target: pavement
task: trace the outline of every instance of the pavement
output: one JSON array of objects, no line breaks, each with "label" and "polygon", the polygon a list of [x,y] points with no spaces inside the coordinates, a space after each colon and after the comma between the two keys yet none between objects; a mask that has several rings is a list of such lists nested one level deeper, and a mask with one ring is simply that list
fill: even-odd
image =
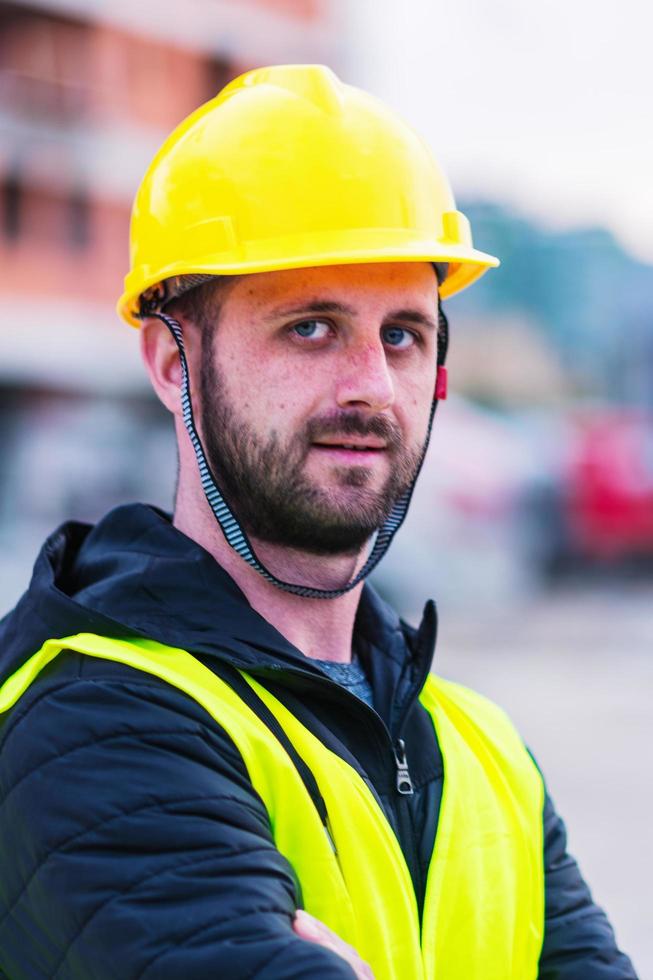
[{"label": "pavement", "polygon": [[653,797],[653,581],[575,587],[475,612],[440,604],[440,628],[435,668],[438,673],[477,689],[503,706],[512,717],[544,772],[551,795],[568,828],[570,852],[576,857],[597,901],[606,909],[621,947],[632,958],[641,979],[653,978],[653,836],[650,829]]}]

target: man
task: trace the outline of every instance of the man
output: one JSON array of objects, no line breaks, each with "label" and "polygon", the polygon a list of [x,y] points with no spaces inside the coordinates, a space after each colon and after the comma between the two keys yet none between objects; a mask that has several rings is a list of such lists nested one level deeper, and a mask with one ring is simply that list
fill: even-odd
[{"label": "man", "polygon": [[155,391],[174,416],[179,448],[179,480],[173,518],[141,504],[117,509],[93,528],[69,523],[47,540],[29,590],[2,626],[0,966],[8,978],[336,978],[355,977],[493,980],[624,978],[636,976],[565,849],[565,834],[533,762],[503,713],[479,696],[434,677],[428,678],[437,626],[432,602],[418,631],[407,627],[364,583],[404,517],[443,388],[448,326],[438,303],[497,262],[475,248],[442,174],[419,139],[383,106],[318,66],[286,66],[249,72],[183,123],[158,153],[138,193],[132,221],[132,268],[118,309],[141,332],[143,356]]}]

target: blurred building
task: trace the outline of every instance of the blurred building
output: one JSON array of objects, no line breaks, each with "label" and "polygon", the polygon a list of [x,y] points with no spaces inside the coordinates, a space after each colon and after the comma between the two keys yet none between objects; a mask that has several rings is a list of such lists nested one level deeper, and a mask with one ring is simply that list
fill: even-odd
[{"label": "blurred building", "polygon": [[136,187],[153,153],[177,123],[239,73],[266,62],[323,61],[339,69],[337,16],[333,0],[185,0],[184,4],[125,0],[16,0],[0,3],[0,501],[0,543],[7,558],[0,560],[0,599],[17,596],[24,569],[16,550],[30,559],[39,537],[66,516],[93,518],[118,501],[143,497],[169,506],[174,475],[174,456],[169,425],[148,390],[137,349],[137,334],[119,323],[114,308],[128,264],[128,216]]},{"label": "blurred building", "polygon": [[[327,0],[197,1],[166,9],[165,4],[60,0],[0,3],[0,226],[0,295],[5,314],[21,328],[1,331],[0,368],[3,377],[65,382],[78,387],[77,357],[81,355],[94,387],[98,379],[113,388],[133,379],[133,371],[111,339],[115,327],[112,308],[126,270],[128,213],[135,188],[149,160],[166,135],[191,110],[215,94],[231,78],[256,64],[301,58],[333,61],[335,45]],[[101,363],[79,351],[82,343],[103,356]]]},{"label": "blurred building", "polygon": [[[596,226],[556,231],[511,208],[489,201],[461,203],[473,226],[476,239],[484,249],[501,257],[502,266],[447,304],[456,323],[482,324],[489,344],[501,343],[502,324],[510,324],[513,335],[520,321],[530,335],[534,329],[540,334],[540,366],[532,355],[523,361],[524,372],[532,376],[533,392],[538,394],[545,371],[551,374],[551,397],[559,402],[567,395],[605,399],[617,404],[653,410],[653,269],[629,254],[608,230]],[[517,361],[525,342],[517,345],[511,357]],[[562,386],[552,377],[552,368],[559,375]]]}]

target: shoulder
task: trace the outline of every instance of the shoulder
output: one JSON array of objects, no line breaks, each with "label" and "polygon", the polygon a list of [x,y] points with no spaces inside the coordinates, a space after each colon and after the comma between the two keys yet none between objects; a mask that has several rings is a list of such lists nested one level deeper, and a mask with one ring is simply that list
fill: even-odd
[{"label": "shoulder", "polygon": [[67,784],[76,772],[80,778],[79,797],[88,796],[84,780],[97,766],[101,766],[106,793],[111,785],[112,772],[118,773],[128,762],[135,767],[149,767],[159,753],[165,756],[170,776],[189,761],[195,761],[199,767],[217,768],[240,778],[246,778],[246,771],[239,753],[226,733],[193,699],[157,678],[121,664],[93,660],[66,650],[44,671],[0,722],[0,813],[11,791],[24,781],[54,777],[59,773]]},{"label": "shoulder", "polygon": [[452,712],[463,715],[487,728],[520,745],[524,749],[522,740],[514,724],[504,709],[484,695],[468,687],[432,674],[428,677],[422,696],[424,702],[433,706],[435,710],[450,716]]},{"label": "shoulder", "polygon": [[50,734],[55,741],[67,743],[76,736],[92,735],[109,728],[119,734],[140,733],[144,725],[163,725],[181,731],[196,731],[200,728],[220,730],[218,726],[195,700],[182,691],[154,675],[122,663],[88,657],[71,650],[65,650],[45,668],[6,715],[0,715],[0,744],[8,747],[15,737],[46,724],[51,725]]},{"label": "shoulder", "polygon": [[520,800],[522,807],[530,820],[538,822],[540,836],[545,789],[541,774],[516,727],[503,709],[483,695],[462,685],[431,675],[422,693],[422,702],[432,715],[447,769],[447,760],[457,759],[460,764],[467,762],[477,772],[483,772],[489,784],[495,785],[497,772],[508,779],[514,798]]}]

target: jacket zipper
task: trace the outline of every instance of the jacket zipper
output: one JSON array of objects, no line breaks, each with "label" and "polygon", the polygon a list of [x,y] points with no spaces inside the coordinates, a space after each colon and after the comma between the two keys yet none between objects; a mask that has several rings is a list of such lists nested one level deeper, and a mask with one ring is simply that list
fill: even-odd
[{"label": "jacket zipper", "polygon": [[[374,709],[343,688],[339,688],[341,695],[354,701],[372,723],[370,727],[377,737],[379,727],[383,732],[392,753],[396,779],[396,789],[399,796],[414,796],[414,787],[409,770],[404,739],[400,735],[407,717],[408,710],[416,701],[430,669],[431,657],[423,656],[420,674],[414,686],[414,694],[404,702],[401,718],[397,726],[391,722],[388,726]],[[288,666],[275,664],[268,667],[269,673],[289,671],[307,677],[313,682],[333,687],[336,683],[320,673],[309,672],[298,665]],[[430,603],[434,627],[432,637],[426,641],[429,648],[434,644],[437,633],[437,617],[434,606]],[[372,783],[359,771],[359,773],[365,780],[381,808],[382,804]],[[424,639],[421,627],[417,635],[417,644],[424,645]],[[251,666],[244,666],[240,669],[252,670]],[[396,740],[392,739],[396,731]]]},{"label": "jacket zipper", "polygon": [[[346,690],[341,688],[340,695],[346,701],[356,702],[357,708],[369,721],[369,730],[377,738],[382,734],[386,752],[390,750],[396,781],[395,786],[397,794],[395,806],[395,819],[406,820],[412,825],[409,799],[415,792],[408,764],[405,742],[400,733],[407,714],[407,709],[404,710],[397,734],[394,739],[390,729],[374,709]],[[407,849],[403,856],[417,896],[417,882],[419,881],[423,901],[425,881],[421,881],[421,876],[417,856],[417,844],[413,831],[407,835],[404,843]],[[354,767],[363,780],[387,821],[389,817],[374,785],[358,765]],[[333,681],[323,675],[317,675],[305,670],[294,668],[293,673],[303,675],[319,686],[337,687]],[[287,670],[287,668],[274,666],[268,669],[268,676],[274,672]],[[428,664],[423,676],[420,680],[419,690],[428,671]]]},{"label": "jacket zipper", "polygon": [[[345,689],[340,688],[341,695],[356,702],[358,708],[374,717],[373,728],[381,727],[391,751],[395,772],[396,784],[396,790],[399,796],[405,797],[414,795],[414,788],[407,760],[405,740],[398,736],[394,742],[389,728],[375,710]],[[336,683],[325,677],[316,675],[300,669],[293,671],[309,677],[314,682],[330,685]],[[364,777],[382,810],[383,805],[371,783]],[[363,776],[362,771],[358,774]]]},{"label": "jacket zipper", "polygon": [[[395,773],[397,798],[395,813],[402,812],[412,825],[413,821],[410,812],[409,799],[415,792],[408,764],[405,742],[401,735],[401,731],[406,721],[409,708],[416,700],[430,669],[430,657],[422,657],[420,676],[415,679],[413,696],[405,700],[402,706],[401,718],[387,725],[374,709],[344,689],[340,688],[340,696],[357,703],[358,710],[370,720],[370,733],[374,732],[377,738],[381,731],[387,740],[386,745],[391,751]],[[419,881],[423,901],[426,882],[422,881],[417,858],[417,843],[413,831],[405,840],[406,851],[403,856],[410,874],[415,873],[414,885]],[[303,675],[315,683],[331,687],[336,683],[326,677],[298,667],[291,668],[292,673]],[[382,813],[384,813],[384,806],[369,778],[360,769],[356,767],[375,799]],[[285,671],[287,667],[274,665],[270,672]]]},{"label": "jacket zipper", "polygon": [[396,785],[397,791],[400,795],[411,796],[415,793],[407,762],[404,739],[399,738],[394,747],[393,752],[396,768]]}]

